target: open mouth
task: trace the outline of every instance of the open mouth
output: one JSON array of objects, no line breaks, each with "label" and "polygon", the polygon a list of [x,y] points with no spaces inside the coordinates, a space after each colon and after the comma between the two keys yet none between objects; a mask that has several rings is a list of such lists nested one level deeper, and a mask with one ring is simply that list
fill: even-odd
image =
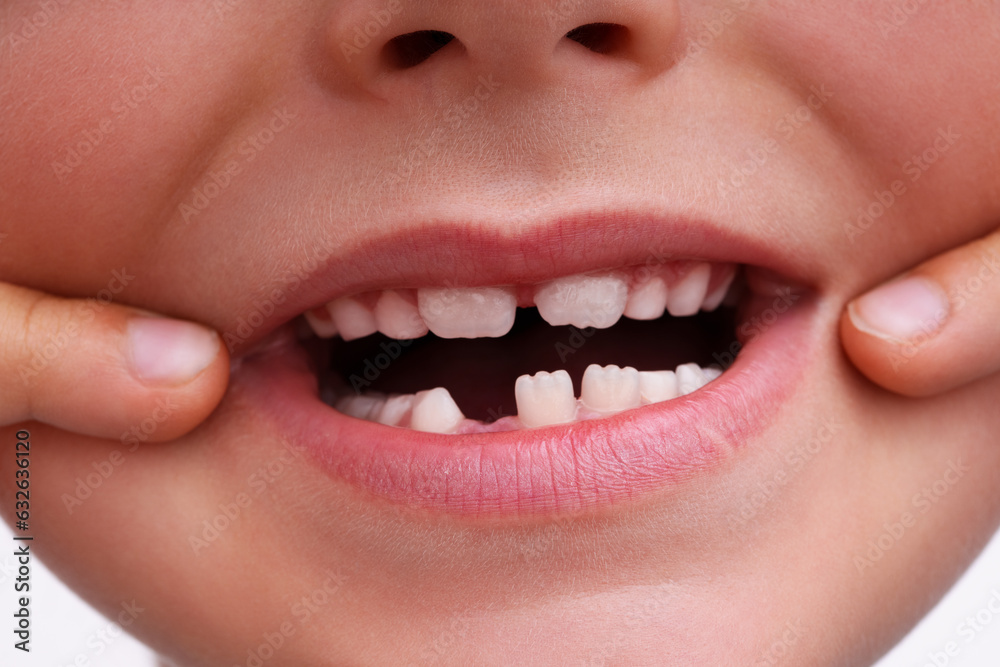
[{"label": "open mouth", "polygon": [[313,335],[305,339],[316,366],[323,401],[344,414],[389,426],[443,434],[481,433],[536,428],[601,418],[688,395],[722,375],[719,352],[731,349],[736,335],[735,305],[745,286],[737,264],[663,260],[617,270],[561,277],[541,284],[463,288],[416,288],[381,290],[337,299],[304,314]]},{"label": "open mouth", "polygon": [[811,351],[822,340],[813,324],[816,299],[799,264],[773,244],[705,222],[611,213],[555,221],[525,234],[501,236],[487,224],[443,224],[370,242],[332,260],[271,318],[274,323],[295,322],[298,327],[259,328],[257,343],[275,331],[277,338],[237,356],[230,387],[235,400],[272,424],[280,439],[303,450],[330,477],[390,502],[461,515],[548,515],[605,506],[678,484],[713,468],[752,441],[774,422],[808,365]]}]

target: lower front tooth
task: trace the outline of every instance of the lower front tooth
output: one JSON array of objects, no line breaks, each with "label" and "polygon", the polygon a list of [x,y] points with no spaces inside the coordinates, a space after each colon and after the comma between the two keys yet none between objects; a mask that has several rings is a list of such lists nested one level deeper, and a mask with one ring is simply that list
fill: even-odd
[{"label": "lower front tooth", "polygon": [[614,365],[603,367],[593,364],[586,369],[582,380],[581,401],[588,408],[601,413],[614,413],[637,407],[641,404],[638,370],[631,367],[620,368]]},{"label": "lower front tooth", "polygon": [[375,418],[378,423],[390,426],[403,426],[407,422],[412,409],[415,398],[415,395],[402,395],[389,397],[378,413]]},{"label": "lower front tooth", "polygon": [[348,341],[364,337],[373,334],[378,330],[374,314],[370,309],[360,302],[350,297],[343,297],[333,301],[327,305],[328,311],[335,326],[344,341]]},{"label": "lower front tooth", "polygon": [[418,392],[414,397],[410,428],[420,431],[443,434],[455,432],[465,417],[446,388],[439,387],[431,390]]},{"label": "lower front tooth", "polygon": [[628,284],[624,277],[616,273],[602,275],[579,275],[556,279],[538,288],[535,293],[534,301],[539,313],[545,321],[554,326],[571,325],[581,328],[593,327],[600,329],[611,327],[619,320],[625,310],[628,294]]},{"label": "lower front tooth", "polygon": [[689,394],[699,389],[709,382],[709,379],[699,365],[694,363],[689,363],[678,366],[676,370],[679,391],[681,396]]},{"label": "lower front tooth", "polygon": [[711,277],[711,266],[706,263],[699,263],[692,268],[681,280],[671,286],[667,301],[667,309],[673,317],[695,315],[701,307],[706,295],[709,281]]},{"label": "lower front tooth", "polygon": [[515,394],[518,416],[523,425],[529,428],[533,428],[550,425],[568,423],[575,420],[577,403],[573,390],[572,380],[564,369],[552,373],[540,372],[533,376],[523,375],[517,378],[515,385]]},{"label": "lower front tooth", "polygon": [[460,338],[501,337],[511,330],[516,315],[517,297],[514,288],[500,287],[481,287],[477,288],[420,288],[417,293],[419,313],[432,333],[447,339]]},{"label": "lower front tooth", "polygon": [[675,371],[654,371],[652,372],[639,372],[639,386],[642,403],[649,404],[670,400],[679,396],[679,390],[677,377]]},{"label": "lower front tooth", "polygon": [[380,296],[375,308],[374,313],[379,332],[389,337],[399,340],[408,340],[422,337],[428,332],[428,328],[418,312],[417,306],[409,301],[401,294],[394,290],[386,290]]},{"label": "lower front tooth", "polygon": [[336,409],[343,414],[360,419],[370,420],[379,413],[386,401],[385,397],[374,395],[347,396],[336,403]]},{"label": "lower front tooth", "polygon": [[703,369],[703,373],[709,382],[713,381],[722,375],[723,371],[718,368],[712,367],[707,368]]}]

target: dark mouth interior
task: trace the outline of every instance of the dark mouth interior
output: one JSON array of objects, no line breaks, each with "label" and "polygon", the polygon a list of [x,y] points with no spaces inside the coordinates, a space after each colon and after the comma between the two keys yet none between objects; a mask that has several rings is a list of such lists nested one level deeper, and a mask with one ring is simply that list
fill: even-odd
[{"label": "dark mouth interior", "polygon": [[374,392],[408,394],[440,386],[446,387],[467,417],[488,422],[517,414],[513,390],[518,376],[542,371],[567,370],[578,390],[584,371],[589,364],[632,366],[640,370],[671,370],[681,363],[695,362],[704,367],[718,363],[717,355],[729,351],[736,338],[737,309],[724,306],[714,312],[679,318],[666,315],[655,321],[636,321],[623,318],[611,328],[600,330],[548,325],[534,308],[519,309],[513,329],[502,338],[442,339],[432,334],[412,341],[398,341],[378,334],[350,342],[312,339],[308,343],[319,367],[327,370],[319,375],[321,384],[336,387],[339,393]]}]

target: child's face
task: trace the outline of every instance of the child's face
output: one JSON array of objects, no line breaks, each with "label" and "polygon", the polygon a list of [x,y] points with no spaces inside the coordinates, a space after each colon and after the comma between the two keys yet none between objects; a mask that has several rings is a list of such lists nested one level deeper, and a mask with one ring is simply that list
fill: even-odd
[{"label": "child's face", "polygon": [[[268,664],[755,664],[778,652],[796,664],[862,664],[888,648],[956,578],[1000,520],[997,377],[935,399],[907,400],[877,390],[849,367],[839,347],[835,325],[845,301],[869,285],[997,226],[999,212],[1000,14],[996,3],[726,1],[632,2],[395,1],[42,3],[3,2],[0,161],[0,280],[66,295],[93,296],[123,274],[119,302],[211,324],[225,335],[236,357],[229,394],[206,424],[172,444],[134,446],[155,416],[119,441],[99,441],[35,425],[37,548],[68,583],[109,614],[134,598],[144,610],[130,630],[182,664],[248,664],[280,642]],[[435,436],[352,420],[318,403],[312,375],[279,337],[268,353],[253,349],[287,320],[337,297],[392,288],[530,285],[589,271],[664,264],[663,257],[742,263],[755,288],[745,298],[744,354],[720,380],[688,397],[605,420],[501,434]],[[503,382],[495,412],[514,413],[513,383],[492,366],[529,364],[528,373],[578,367],[582,359],[625,365],[634,353],[670,359],[681,340],[621,336],[600,347],[568,332],[539,344],[526,335],[490,354],[424,353],[414,372],[453,377],[472,394]],[[421,30],[447,31],[456,40],[412,68],[388,39]],[[594,22],[620,26],[593,30],[599,54],[562,35]],[[725,360],[725,346],[670,362]]]}]

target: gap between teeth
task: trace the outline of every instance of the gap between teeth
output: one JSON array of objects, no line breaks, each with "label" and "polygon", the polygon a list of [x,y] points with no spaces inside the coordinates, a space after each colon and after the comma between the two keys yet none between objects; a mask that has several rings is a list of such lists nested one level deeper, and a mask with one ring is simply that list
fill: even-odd
[{"label": "gap between teeth", "polygon": [[651,267],[642,267],[561,277],[539,285],[520,287],[509,286],[483,287],[395,289],[342,297],[304,314],[317,337],[328,338],[338,335],[345,340],[361,338],[378,332],[395,339],[416,339],[430,332],[442,338],[500,337],[509,332],[514,322],[517,307],[536,306],[542,318],[553,326],[565,325],[603,329],[614,325],[622,316],[638,320],[657,319],[667,312],[676,317],[691,316],[700,310],[713,311],[722,303],[733,282],[738,266],[728,263],[712,264],[704,262],[678,261]]},{"label": "gap between teeth", "polygon": [[591,365],[585,370],[579,399],[574,394],[573,383],[568,373],[562,370],[520,376],[515,383],[515,397],[518,413],[517,417],[505,417],[491,424],[465,418],[446,388],[440,387],[410,395],[394,395],[366,394],[338,398],[328,397],[338,411],[350,416],[391,426],[405,427],[426,432],[448,434],[513,430],[519,428],[535,428],[605,417],[642,406],[674,399],[696,391],[721,375],[722,371],[714,367],[702,368],[696,363],[681,364],[673,371],[641,372],[629,367]]}]

